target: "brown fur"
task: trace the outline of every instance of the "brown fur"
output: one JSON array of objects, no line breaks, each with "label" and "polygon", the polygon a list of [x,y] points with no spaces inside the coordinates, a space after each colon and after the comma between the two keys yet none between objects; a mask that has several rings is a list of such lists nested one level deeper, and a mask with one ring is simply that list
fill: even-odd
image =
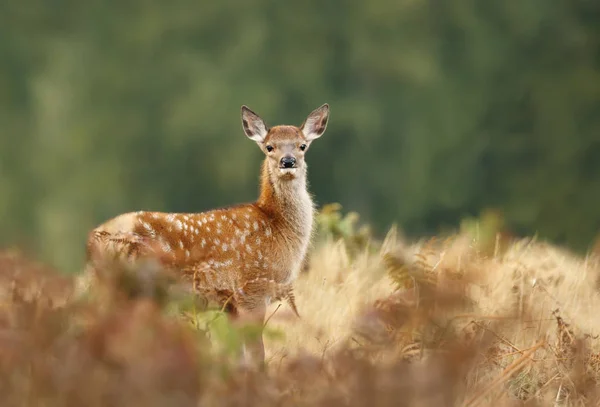
[{"label": "brown fur", "polygon": [[[297,314],[291,286],[304,260],[313,229],[313,202],[307,190],[305,154],[311,141],[321,136],[325,130],[328,116],[328,106],[324,105],[311,113],[302,126],[278,126],[268,129],[260,117],[246,107],[242,107],[242,123],[246,135],[257,142],[266,155],[262,167],[259,199],[255,202],[197,213],[132,212],[117,216],[94,229],[90,234],[87,243],[88,265],[110,258],[131,262],[144,258],[155,258],[168,268],[178,271],[183,280],[188,280],[196,290],[224,305],[232,316],[254,314],[253,318],[262,321],[266,307],[270,301],[285,299]],[[293,169],[282,168],[282,157],[295,157],[296,163]],[[259,358],[263,355],[262,340],[258,348]]]}]

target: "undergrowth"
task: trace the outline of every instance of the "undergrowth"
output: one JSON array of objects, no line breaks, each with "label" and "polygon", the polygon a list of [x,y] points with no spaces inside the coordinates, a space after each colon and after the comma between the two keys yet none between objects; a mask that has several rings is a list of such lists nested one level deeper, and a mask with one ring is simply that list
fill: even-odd
[{"label": "undergrowth", "polygon": [[514,239],[505,232],[500,218],[491,211],[464,222],[457,233],[413,243],[405,241],[393,227],[384,241],[376,242],[366,228],[356,228],[356,215],[342,216],[339,207],[329,206],[319,217],[319,234],[308,269],[294,285],[301,318],[297,319],[286,304],[271,304],[265,325],[267,366],[265,371],[240,363],[240,344],[245,335],[257,335],[258,327],[233,327],[220,308],[174,283],[176,278],[149,264],[127,269],[109,266],[95,285],[81,294],[78,277],[68,277],[15,252],[0,253],[0,376],[0,405],[5,406],[238,406],[356,406],[597,405],[600,400],[600,325],[598,321],[600,261],[592,254],[583,258],[535,239]]}]

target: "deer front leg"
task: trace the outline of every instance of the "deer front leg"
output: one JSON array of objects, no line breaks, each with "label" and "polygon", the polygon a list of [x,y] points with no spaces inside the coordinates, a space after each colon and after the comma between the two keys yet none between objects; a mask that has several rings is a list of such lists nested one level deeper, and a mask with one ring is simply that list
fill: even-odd
[{"label": "deer front leg", "polygon": [[247,291],[242,290],[220,289],[215,287],[220,279],[217,273],[208,263],[203,262],[192,267],[183,269],[184,275],[191,277],[194,291],[218,303],[225,312],[230,322],[237,328],[249,327],[251,331],[249,336],[244,334],[242,348],[242,360],[247,363],[262,365],[264,361],[264,347],[262,337],[263,326],[266,310],[264,287],[253,280],[245,286]]},{"label": "deer front leg", "polygon": [[239,326],[247,325],[252,329],[251,334],[244,337],[242,348],[242,360],[251,365],[258,365],[261,369],[264,368],[264,361],[265,355],[263,339],[263,325],[266,312],[266,304],[250,307],[239,306],[237,310],[236,324]]}]

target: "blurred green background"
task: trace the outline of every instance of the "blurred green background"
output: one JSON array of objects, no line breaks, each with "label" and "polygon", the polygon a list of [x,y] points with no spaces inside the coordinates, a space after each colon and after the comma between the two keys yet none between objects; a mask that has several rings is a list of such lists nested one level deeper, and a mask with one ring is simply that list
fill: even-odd
[{"label": "blurred green background", "polygon": [[395,221],[412,237],[458,225],[461,219],[491,207],[503,210],[509,227],[518,234],[532,234],[585,251],[600,229],[600,3],[596,0],[367,0],[274,1],[4,0],[0,7],[0,246],[21,245],[52,264],[71,270],[79,268],[87,230],[120,212],[133,210],[196,211],[256,198],[261,151],[242,134],[239,106],[246,103],[270,124],[300,124],[311,110],[326,102],[332,107],[327,134],[316,142],[308,155],[310,184],[318,205],[338,201],[347,210],[356,211],[381,234]]}]

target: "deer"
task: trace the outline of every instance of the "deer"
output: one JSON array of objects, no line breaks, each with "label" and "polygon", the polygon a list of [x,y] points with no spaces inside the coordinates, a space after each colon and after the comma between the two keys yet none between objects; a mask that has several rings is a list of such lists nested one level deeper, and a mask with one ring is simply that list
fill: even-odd
[{"label": "deer", "polygon": [[[261,168],[259,197],[253,202],[233,205],[195,213],[173,213],[142,211],[124,213],[106,221],[89,232],[86,247],[86,269],[90,270],[106,258],[130,264],[145,259],[157,259],[161,265],[171,269],[197,292],[217,301],[232,321],[243,320],[262,325],[268,305],[276,300],[286,299],[295,314],[300,317],[295,304],[292,288],[302,266],[313,236],[315,206],[308,190],[306,154],[314,140],[322,136],[327,128],[330,106],[326,103],[311,112],[300,126],[288,125],[267,126],[261,117],[245,105],[241,106],[241,120],[244,134],[257,144],[265,156]],[[243,343],[243,356],[263,364],[265,355],[262,330],[253,343]]]}]

